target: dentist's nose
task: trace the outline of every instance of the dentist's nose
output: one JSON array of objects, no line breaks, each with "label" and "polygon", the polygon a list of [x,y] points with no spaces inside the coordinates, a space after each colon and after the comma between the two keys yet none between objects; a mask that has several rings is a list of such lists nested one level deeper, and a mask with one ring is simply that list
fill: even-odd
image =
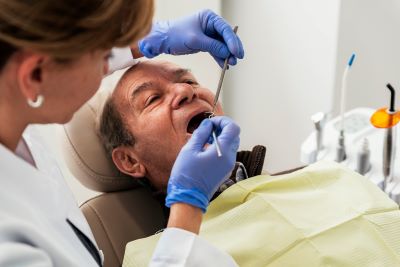
[{"label": "dentist's nose", "polygon": [[175,96],[173,100],[172,105],[174,109],[177,109],[184,105],[193,101],[193,99],[197,97],[197,95],[193,87],[189,84],[183,83],[178,83],[180,84],[175,84],[174,87]]}]

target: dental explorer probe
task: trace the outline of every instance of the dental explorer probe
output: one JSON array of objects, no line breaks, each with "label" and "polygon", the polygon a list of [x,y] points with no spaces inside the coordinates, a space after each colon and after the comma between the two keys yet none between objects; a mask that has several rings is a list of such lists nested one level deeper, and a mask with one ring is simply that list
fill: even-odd
[{"label": "dental explorer probe", "polygon": [[[214,114],[219,97],[222,86],[223,81],[225,73],[228,67],[228,62],[229,56],[225,59],[224,64],[221,73],[217,89],[214,99],[213,106],[211,113],[210,118],[215,116]],[[215,141],[218,157],[220,157],[223,155],[222,154],[217,138],[215,131],[213,130],[212,134],[213,138]],[[235,26],[233,30],[233,31],[236,35],[238,28],[238,26]]]},{"label": "dental explorer probe", "polygon": [[355,58],[355,54],[353,53],[349,60],[342,77],[341,96],[341,115],[340,132],[338,140],[338,145],[336,153],[336,160],[337,162],[341,162],[345,160],[347,156],[346,153],[345,145],[344,124],[344,115],[346,102],[347,80],[348,73],[353,63]]},{"label": "dental explorer probe", "polygon": [[[224,64],[221,73],[217,89],[214,99],[213,105],[212,114],[214,114],[219,97],[222,86],[223,81],[225,73],[228,67],[228,62],[229,56],[225,59]],[[233,30],[233,31],[236,35],[238,28],[238,26],[235,26]]]}]

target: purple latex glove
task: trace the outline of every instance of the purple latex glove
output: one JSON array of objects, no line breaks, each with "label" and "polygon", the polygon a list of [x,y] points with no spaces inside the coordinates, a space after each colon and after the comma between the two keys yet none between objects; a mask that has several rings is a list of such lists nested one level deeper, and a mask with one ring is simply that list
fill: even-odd
[{"label": "purple latex glove", "polygon": [[[237,152],[240,140],[239,138],[240,130],[239,126],[229,118],[220,116],[204,120],[196,131],[195,130],[191,138],[188,142],[182,149],[179,154],[172,169],[168,185],[166,201],[166,206],[169,207],[175,203],[186,203],[200,208],[205,212],[211,198],[222,183],[230,173],[234,167]],[[220,133],[217,138],[222,152],[222,157],[218,157],[215,145],[214,143],[204,148],[212,133],[212,129],[219,129]]]},{"label": "purple latex glove", "polygon": [[210,10],[202,10],[192,15],[175,20],[158,22],[154,24],[150,33],[139,42],[138,46],[141,53],[148,58],[152,58],[163,53],[177,55],[197,53],[201,51],[210,53],[222,68],[225,58],[229,57],[228,64],[234,66],[237,62],[237,58],[241,59],[245,56],[241,40],[233,31],[232,27],[221,17]]}]

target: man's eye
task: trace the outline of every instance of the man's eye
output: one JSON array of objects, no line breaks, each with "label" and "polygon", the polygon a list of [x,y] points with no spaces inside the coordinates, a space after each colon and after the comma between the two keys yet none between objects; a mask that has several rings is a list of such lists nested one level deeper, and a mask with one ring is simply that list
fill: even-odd
[{"label": "man's eye", "polygon": [[153,103],[154,102],[161,97],[157,95],[153,95],[151,96],[147,99],[145,106],[146,106],[146,107]]},{"label": "man's eye", "polygon": [[184,83],[186,83],[190,85],[197,85],[198,83],[196,81],[188,79],[189,80],[185,80]]}]

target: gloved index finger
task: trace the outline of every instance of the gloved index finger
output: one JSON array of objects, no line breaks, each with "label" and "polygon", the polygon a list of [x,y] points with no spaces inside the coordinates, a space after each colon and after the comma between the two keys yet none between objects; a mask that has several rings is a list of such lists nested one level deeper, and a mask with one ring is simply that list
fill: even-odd
[{"label": "gloved index finger", "polygon": [[215,22],[215,28],[217,32],[221,35],[229,50],[231,54],[232,54],[236,57],[242,59],[244,56],[244,52],[242,43],[240,39],[234,31],[229,25],[223,18],[221,18]]},{"label": "gloved index finger", "polygon": [[234,139],[238,137],[240,133],[240,127],[229,118],[225,116],[217,116],[210,119],[210,120],[213,124],[214,128],[216,131],[219,140],[229,142]]}]

